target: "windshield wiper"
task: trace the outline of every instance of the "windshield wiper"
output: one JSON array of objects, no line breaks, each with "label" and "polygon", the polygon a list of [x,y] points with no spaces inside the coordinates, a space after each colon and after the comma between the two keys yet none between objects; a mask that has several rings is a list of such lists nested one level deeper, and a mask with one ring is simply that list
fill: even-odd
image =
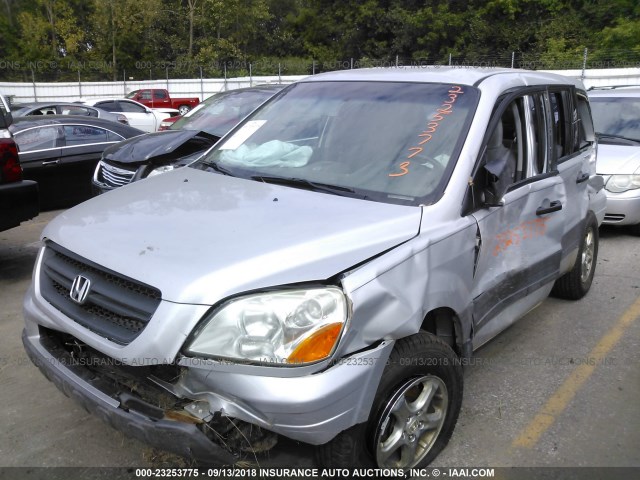
[{"label": "windshield wiper", "polygon": [[261,181],[265,183],[270,183],[307,189],[313,191],[338,194],[343,193],[355,194],[355,190],[351,188],[347,187],[315,182],[299,178],[291,178],[272,176],[252,176],[251,179]]},{"label": "windshield wiper", "polygon": [[630,142],[637,144],[640,144],[640,139],[637,139],[614,134],[604,133],[597,132],[596,134],[598,138],[598,139],[605,138],[618,139]]},{"label": "windshield wiper", "polygon": [[232,172],[225,168],[221,166],[216,162],[214,162],[202,161],[202,164],[206,166],[215,171],[224,175],[235,177],[235,176]]}]

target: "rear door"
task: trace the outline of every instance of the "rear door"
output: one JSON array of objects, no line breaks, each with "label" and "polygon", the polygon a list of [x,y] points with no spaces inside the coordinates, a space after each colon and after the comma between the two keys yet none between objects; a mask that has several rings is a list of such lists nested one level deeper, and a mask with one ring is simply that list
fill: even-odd
[{"label": "rear door", "polygon": [[477,246],[473,285],[474,348],[478,348],[545,298],[559,273],[561,261],[567,199],[562,178],[554,168],[548,136],[549,128],[549,108],[545,90],[539,89],[509,94],[495,108],[486,136],[485,147],[474,178],[475,187],[487,192],[485,202],[494,205],[479,208],[472,214],[477,224]]},{"label": "rear door", "polygon": [[103,152],[108,146],[120,141],[124,138],[107,129],[85,124],[72,124],[63,126],[64,138],[61,154],[60,170],[61,178],[61,187],[64,192],[61,200],[67,205],[76,204],[91,197],[91,180],[97,164],[101,157]]},{"label": "rear door", "polygon": [[63,139],[62,127],[58,125],[48,125],[25,129],[15,133],[14,138],[19,148],[19,155],[24,174],[24,178],[37,181],[39,190],[41,208],[55,208],[58,197],[62,194],[59,186],[63,179],[60,169],[61,157],[61,146]]},{"label": "rear door", "polygon": [[564,271],[573,264],[585,227],[584,223],[589,205],[589,191],[588,187],[591,174],[595,172],[595,154],[593,134],[588,132],[593,132],[587,99],[584,95],[578,96],[573,87],[549,89],[549,99],[551,114],[552,140],[552,150],[559,173],[564,183],[567,195],[572,200],[565,205],[566,214],[565,229],[562,248],[563,252],[563,261],[562,270]]}]

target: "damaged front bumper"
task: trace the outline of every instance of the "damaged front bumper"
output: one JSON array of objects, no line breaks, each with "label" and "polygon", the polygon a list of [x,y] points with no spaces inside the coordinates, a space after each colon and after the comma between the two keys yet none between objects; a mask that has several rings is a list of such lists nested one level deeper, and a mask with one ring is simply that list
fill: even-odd
[{"label": "damaged front bumper", "polygon": [[100,418],[114,428],[151,446],[176,453],[183,456],[196,458],[202,461],[219,461],[225,463],[233,463],[235,459],[234,455],[215,444],[194,424],[151,418],[133,411],[121,408],[121,402],[102,392],[91,384],[91,375],[81,367],[64,366],[59,357],[50,351],[40,342],[39,337],[28,337],[24,331],[22,337],[25,349],[31,361],[37,366],[47,379],[53,382],[60,391],[77,402],[88,412]]},{"label": "damaged front bumper", "polygon": [[233,371],[218,371],[208,362],[180,362],[172,367],[181,372],[173,379],[148,378],[176,402],[169,408],[148,400],[148,396],[138,395],[135,389],[122,388],[121,383],[107,385],[101,375],[76,359],[66,346],[70,342],[56,339],[59,333],[40,327],[35,329],[26,328],[22,337],[25,348],[31,360],[61,391],[78,402],[88,411],[123,433],[155,447],[204,462],[233,464],[247,447],[237,449],[228,441],[220,441],[221,435],[215,430],[221,419],[228,421],[237,429],[240,424],[271,435],[276,434],[312,444],[326,443],[341,431],[366,420],[383,370],[394,342],[384,342],[374,348],[338,361],[322,372],[295,377],[278,377],[239,373],[237,368]]}]

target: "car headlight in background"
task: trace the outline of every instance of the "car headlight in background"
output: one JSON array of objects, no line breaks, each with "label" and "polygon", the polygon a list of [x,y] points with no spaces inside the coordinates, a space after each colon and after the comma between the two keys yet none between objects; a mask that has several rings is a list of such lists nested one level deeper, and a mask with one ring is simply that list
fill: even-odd
[{"label": "car headlight in background", "polygon": [[147,177],[151,177],[160,174],[168,172],[173,170],[175,166],[171,165],[166,165],[164,166],[158,167],[151,171],[147,176]]},{"label": "car headlight in background", "polygon": [[637,170],[635,174],[629,175],[625,175],[615,174],[610,177],[605,185],[605,189],[613,193],[620,193],[640,188],[640,175]]},{"label": "car headlight in background", "polygon": [[260,293],[234,299],[212,313],[187,346],[186,353],[194,356],[217,357],[282,365],[298,365],[312,363],[329,357],[336,348],[347,319],[347,301],[342,291],[335,287]]}]

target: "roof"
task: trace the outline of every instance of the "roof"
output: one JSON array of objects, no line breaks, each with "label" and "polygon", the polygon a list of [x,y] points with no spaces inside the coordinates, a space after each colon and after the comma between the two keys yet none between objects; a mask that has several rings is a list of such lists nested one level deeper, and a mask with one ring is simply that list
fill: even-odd
[{"label": "roof", "polygon": [[11,107],[18,108],[25,108],[29,107],[29,108],[33,107],[62,105],[65,106],[84,106],[78,103],[59,101],[51,101],[47,102],[41,101],[36,102],[25,102],[13,103]]},{"label": "roof", "polygon": [[523,84],[570,84],[583,88],[582,83],[578,80],[556,74],[517,69],[499,68],[484,68],[452,66],[401,67],[391,68],[372,68],[347,70],[325,73],[307,77],[298,82],[333,81],[366,81],[447,83],[474,86],[478,86],[487,79],[498,76],[505,76],[511,81],[515,77],[519,77]]},{"label": "roof", "polygon": [[97,102],[118,101],[130,102],[144,107],[144,105],[132,99],[121,97],[102,97],[98,98],[90,98],[82,99],[79,101],[74,103],[87,105],[94,106]]},{"label": "roof", "polygon": [[10,129],[14,133],[30,128],[47,125],[59,125],[80,124],[104,128],[121,134],[131,136],[146,133],[142,131],[124,124],[104,119],[94,117],[74,115],[45,115],[39,116],[16,117]]}]

